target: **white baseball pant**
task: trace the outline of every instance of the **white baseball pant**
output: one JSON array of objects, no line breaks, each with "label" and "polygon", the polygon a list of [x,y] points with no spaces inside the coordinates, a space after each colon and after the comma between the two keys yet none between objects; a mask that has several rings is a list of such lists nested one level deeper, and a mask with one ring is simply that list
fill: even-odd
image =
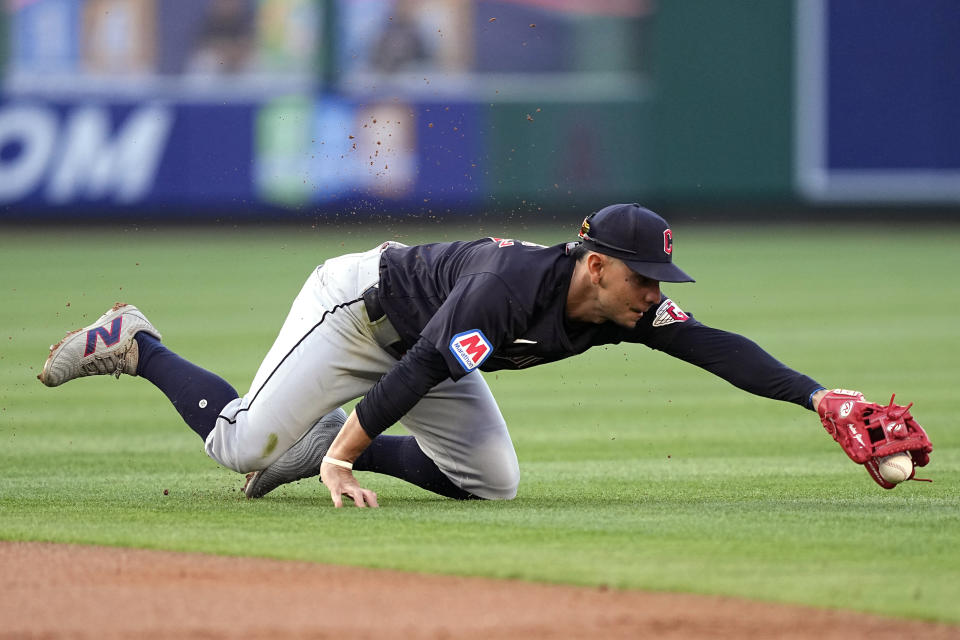
[{"label": "white baseball pant", "polygon": [[[294,302],[276,340],[260,366],[248,393],[225,406],[204,445],[208,455],[222,465],[242,473],[265,468],[296,443],[321,416],[366,393],[397,361],[382,348],[399,338],[386,317],[371,324],[362,299],[363,291],[378,282],[380,252],[398,243],[385,243],[372,250],[338,257],[325,262],[312,272]],[[449,378],[435,386],[400,421],[424,451],[456,486],[484,499],[512,499],[515,495],[520,476],[517,457],[503,417],[492,394],[478,370],[453,383]]]}]

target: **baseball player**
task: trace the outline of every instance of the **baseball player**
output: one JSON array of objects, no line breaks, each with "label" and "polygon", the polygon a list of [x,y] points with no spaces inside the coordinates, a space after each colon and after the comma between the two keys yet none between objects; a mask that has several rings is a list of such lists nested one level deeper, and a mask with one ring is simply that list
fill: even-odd
[{"label": "baseball player", "polygon": [[[819,411],[824,426],[854,460],[865,465],[880,485],[878,466],[883,456],[906,451],[914,465],[926,465],[932,446],[906,407],[873,405],[854,392],[833,391],[781,363],[747,338],[703,325],[662,292],[659,284],[694,281],[673,262],[673,233],[664,219],[638,204],[616,204],[590,215],[582,223],[578,241],[548,247],[507,237],[409,246],[389,241],[369,251],[332,258],[311,272],[246,394],[241,396],[223,379],[181,358],[163,345],[158,331],[135,306],[118,304],[90,326],[71,333],[52,349],[38,379],[53,387],[80,376],[123,373],[144,377],[164,392],[187,423],[204,441],[206,453],[221,465],[248,474],[245,494],[257,498],[283,483],[318,474],[338,508],[346,495],[359,507],[378,506],[376,494],[358,485],[354,469],[388,474],[444,496],[460,499],[513,499],[519,483],[518,462],[505,421],[483,377],[475,370],[523,369],[580,354],[594,346],[624,342],[640,343],[698,366],[749,392]],[[388,436],[381,433],[400,421],[412,436]],[[339,406],[362,395],[349,417]],[[881,412],[883,429],[873,428]]]}]

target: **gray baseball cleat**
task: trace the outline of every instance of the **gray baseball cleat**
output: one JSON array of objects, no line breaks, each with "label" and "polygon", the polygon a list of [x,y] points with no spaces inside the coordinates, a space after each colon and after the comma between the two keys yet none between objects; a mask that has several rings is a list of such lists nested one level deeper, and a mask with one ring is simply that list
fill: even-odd
[{"label": "gray baseball cleat", "polygon": [[91,325],[68,333],[60,342],[50,347],[50,353],[38,378],[46,386],[55,387],[75,378],[93,375],[113,375],[118,378],[121,374],[136,375],[138,363],[138,345],[134,337],[139,332],[143,331],[161,340],[159,332],[135,306],[118,302]]},{"label": "gray baseball cleat", "polygon": [[319,475],[323,458],[345,422],[347,415],[341,407],[320,418],[302,438],[265,469],[248,474],[243,490],[247,498],[260,498],[281,485],[305,478]]}]

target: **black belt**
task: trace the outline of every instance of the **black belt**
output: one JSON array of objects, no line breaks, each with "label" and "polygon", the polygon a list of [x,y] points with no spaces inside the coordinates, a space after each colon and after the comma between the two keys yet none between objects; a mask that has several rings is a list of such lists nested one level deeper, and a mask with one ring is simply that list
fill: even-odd
[{"label": "black belt", "polygon": [[380,302],[378,292],[378,287],[374,285],[365,290],[362,295],[363,300],[365,305],[369,320],[374,323],[384,317],[385,313]]},{"label": "black belt", "polygon": [[[384,318],[385,313],[379,299],[378,287],[375,285],[370,287],[363,292],[362,296],[367,313],[370,322],[376,322]],[[406,350],[401,341],[397,341],[388,345],[381,346],[388,354],[398,360],[405,354]]]}]

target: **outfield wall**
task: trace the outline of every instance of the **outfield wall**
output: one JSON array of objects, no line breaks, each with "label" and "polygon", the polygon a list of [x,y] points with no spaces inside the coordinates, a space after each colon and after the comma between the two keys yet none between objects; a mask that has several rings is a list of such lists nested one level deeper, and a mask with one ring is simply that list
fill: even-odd
[{"label": "outfield wall", "polygon": [[[857,0],[731,0],[727,2],[608,0],[592,3],[522,1],[421,3],[279,0],[248,4],[247,60],[223,74],[194,48],[212,0],[161,5],[150,0],[37,0],[7,3],[0,35],[4,72],[0,106],[0,219],[97,215],[115,217],[144,212],[188,218],[214,218],[225,214],[288,215],[326,211],[346,215],[401,211],[440,217],[474,211],[559,212],[632,199],[669,207],[723,205],[808,207],[835,204],[957,205],[960,201],[960,84],[955,76],[960,65],[960,6],[950,0],[930,0],[921,10],[907,0],[876,3]],[[385,52],[407,50],[407,59]]]}]

